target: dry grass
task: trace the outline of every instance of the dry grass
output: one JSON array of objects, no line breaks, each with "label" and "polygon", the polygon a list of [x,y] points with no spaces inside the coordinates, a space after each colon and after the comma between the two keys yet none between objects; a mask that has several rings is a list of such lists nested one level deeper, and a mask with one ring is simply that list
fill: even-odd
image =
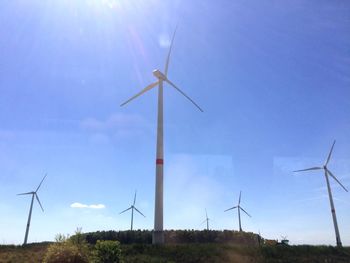
[{"label": "dry grass", "polygon": [[[148,244],[139,244],[121,245],[124,263],[133,262],[179,262],[183,263],[190,262],[220,262],[261,263],[278,263],[282,262],[289,263],[326,263],[350,263],[350,248],[338,249],[333,247],[317,246],[294,246],[286,247],[282,246],[266,247],[260,248],[256,246],[241,246],[226,244],[214,244],[216,243],[198,244],[193,243],[191,244],[170,244],[163,246],[155,246]],[[31,244],[24,247],[20,246],[0,246],[0,263],[29,263],[33,262],[38,263],[42,261],[50,243],[39,243],[37,244]]]},{"label": "dry grass", "polygon": [[0,246],[0,263],[35,263],[42,262],[43,259],[46,252],[47,246],[48,248],[49,243],[39,243],[35,244],[30,244],[26,246],[22,246],[6,245]]}]

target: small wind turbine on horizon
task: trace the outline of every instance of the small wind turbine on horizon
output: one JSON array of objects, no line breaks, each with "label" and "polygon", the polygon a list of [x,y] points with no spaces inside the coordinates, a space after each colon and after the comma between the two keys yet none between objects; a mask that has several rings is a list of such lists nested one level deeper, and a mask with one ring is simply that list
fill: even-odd
[{"label": "small wind turbine on horizon", "polygon": [[202,112],[204,111],[188,96],[181,90],[172,82],[168,78],[168,71],[170,56],[175,36],[176,30],[175,29],[170,46],[167,58],[166,60],[164,74],[159,69],[153,70],[153,74],[158,80],[150,84],[138,93],[120,105],[123,106],[146,92],[150,90],[158,85],[158,108],[157,127],[156,162],[156,175],[155,198],[155,206],[154,229],[152,239],[153,244],[164,244],[163,219],[163,168],[164,163],[163,152],[163,82],[167,83],[172,87],[179,92],[191,102]]},{"label": "small wind turbine on horizon", "polygon": [[206,219],[200,224],[202,224],[206,222],[206,226],[208,227],[206,227],[209,232],[209,222],[210,218],[208,218],[207,211],[205,208],[206,215]]},{"label": "small wind turbine on horizon", "polygon": [[135,210],[140,214],[145,217],[145,215],[144,215],[135,207],[137,192],[135,191],[134,199],[133,203],[130,207],[126,209],[119,213],[121,214],[131,209],[131,232],[133,229],[133,224],[134,210]]},{"label": "small wind turbine on horizon", "polygon": [[298,172],[316,170],[324,170],[325,177],[327,186],[332,215],[334,227],[335,228],[336,242],[338,247],[342,246],[339,230],[336,215],[335,208],[333,200],[332,193],[329,181],[329,176],[333,178],[347,193],[348,191],[340,182],[328,168],[327,166],[330,160],[334,146],[336,141],[334,139],[334,141],[331,148],[327,158],[323,166],[319,167],[312,167],[310,168],[293,171],[294,172]]},{"label": "small wind turbine on horizon", "polygon": [[241,198],[241,190],[240,193],[239,198],[238,205],[225,210],[224,212],[226,212],[230,210],[236,209],[236,207],[238,212],[239,226],[239,231],[242,232],[241,223],[240,210],[241,210],[245,213],[250,217],[252,216],[250,215],[240,206]]},{"label": "small wind turbine on horizon", "polygon": [[28,220],[27,222],[25,236],[23,245],[26,245],[27,243],[29,231],[31,219],[33,205],[34,201],[34,197],[35,197],[41,208],[44,213],[44,210],[37,194],[38,191],[41,185],[45,178],[46,178],[47,174],[45,174],[45,175],[38,186],[35,191],[31,191],[31,192],[16,194],[19,195],[32,195],[31,203],[29,213]]}]

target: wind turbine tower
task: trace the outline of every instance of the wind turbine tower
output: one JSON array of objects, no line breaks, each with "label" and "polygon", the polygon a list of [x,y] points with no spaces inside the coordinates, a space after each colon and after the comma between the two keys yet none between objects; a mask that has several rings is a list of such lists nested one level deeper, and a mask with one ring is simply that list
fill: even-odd
[{"label": "wind turbine tower", "polygon": [[208,218],[207,211],[205,208],[206,215],[206,219],[200,224],[202,224],[206,222],[206,228],[208,232],[209,230],[209,222],[210,218]]},{"label": "wind turbine tower", "polygon": [[240,193],[239,198],[238,205],[230,208],[224,211],[224,212],[235,209],[237,208],[239,221],[239,231],[242,232],[241,222],[240,211],[241,210],[245,213],[250,217],[252,216],[250,215],[240,206],[241,198],[241,190]]},{"label": "wind turbine tower", "polygon": [[158,86],[158,108],[157,131],[156,158],[156,174],[155,197],[155,206],[154,229],[152,239],[153,244],[164,244],[163,219],[163,169],[164,163],[163,140],[163,85],[165,81],[167,83],[193,103],[199,110],[203,112],[203,110],[189,97],[172,82],[168,78],[168,69],[170,57],[171,52],[176,31],[176,29],[173,35],[168,54],[165,65],[165,69],[163,74],[159,69],[154,70],[153,74],[158,80],[150,84],[138,93],[129,99],[125,102],[120,105],[123,106],[131,101],[136,98],[155,87]]},{"label": "wind turbine tower", "polygon": [[328,168],[327,166],[330,160],[334,146],[336,141],[334,139],[334,141],[331,148],[327,158],[323,166],[310,168],[299,170],[294,171],[294,172],[298,172],[316,170],[324,170],[324,173],[326,181],[328,192],[331,210],[335,232],[336,238],[336,243],[338,247],[342,247],[342,244],[339,231],[336,215],[335,208],[333,200],[332,193],[329,181],[329,176],[333,178],[347,193],[348,191],[340,182]]},{"label": "wind turbine tower", "polygon": [[145,217],[145,215],[144,215],[135,207],[136,199],[136,194],[137,194],[135,190],[134,200],[133,203],[130,207],[126,209],[119,213],[121,214],[131,209],[131,232],[133,229],[133,222],[134,210],[135,210],[140,214]]},{"label": "wind turbine tower", "polygon": [[37,193],[41,185],[45,178],[46,178],[47,174],[43,177],[43,178],[38,186],[35,191],[33,191],[25,193],[17,194],[18,195],[32,195],[31,203],[29,213],[28,220],[27,222],[25,236],[23,245],[26,245],[27,243],[29,231],[31,219],[33,205],[34,201],[34,197],[35,197],[39,204],[43,212],[44,210],[42,206],[38,196]]}]

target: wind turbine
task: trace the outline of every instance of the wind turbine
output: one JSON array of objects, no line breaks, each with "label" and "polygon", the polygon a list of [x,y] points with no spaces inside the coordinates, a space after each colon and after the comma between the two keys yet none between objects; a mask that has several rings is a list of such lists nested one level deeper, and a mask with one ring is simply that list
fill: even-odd
[{"label": "wind turbine", "polygon": [[164,244],[163,219],[163,167],[164,163],[163,152],[163,83],[166,82],[167,83],[193,103],[202,113],[203,111],[194,101],[181,90],[172,82],[168,78],[168,69],[170,57],[171,52],[176,31],[176,28],[172,38],[172,39],[168,54],[166,60],[164,74],[159,69],[153,70],[153,74],[158,80],[150,84],[138,93],[120,105],[123,106],[131,101],[136,98],[140,96],[158,85],[158,108],[157,131],[156,158],[156,174],[155,197],[155,206],[154,229],[152,240],[153,244]]},{"label": "wind turbine", "polygon": [[332,215],[334,227],[335,228],[336,242],[338,247],[341,247],[342,245],[339,232],[334,203],[331,190],[329,180],[329,176],[333,178],[347,193],[348,191],[340,182],[328,168],[327,166],[330,160],[334,146],[336,141],[334,139],[334,141],[331,148],[327,158],[323,166],[321,167],[314,167],[300,170],[292,171],[294,172],[298,172],[316,170],[324,170],[328,192]]},{"label": "wind turbine", "polygon": [[239,198],[238,205],[230,208],[224,211],[224,212],[235,209],[237,208],[239,221],[239,229],[240,233],[242,231],[241,224],[240,210],[241,210],[245,213],[250,217],[252,216],[250,215],[240,206],[241,198],[241,190],[240,193]]},{"label": "wind turbine", "polygon": [[136,194],[137,194],[135,190],[134,200],[133,203],[130,207],[126,209],[119,213],[121,214],[131,209],[131,232],[133,229],[133,220],[134,210],[135,210],[140,214],[145,217],[146,216],[142,214],[135,206],[136,198]]},{"label": "wind turbine", "polygon": [[45,174],[45,175],[38,186],[35,191],[24,193],[16,194],[19,195],[32,195],[31,203],[29,213],[26,229],[24,241],[23,245],[26,245],[27,243],[28,236],[31,219],[33,205],[34,201],[34,197],[35,197],[39,204],[43,212],[44,210],[41,204],[41,203],[37,194],[37,192],[39,189],[41,185],[45,178],[46,178],[47,174]]},{"label": "wind turbine", "polygon": [[200,224],[202,224],[206,222],[207,227],[207,231],[209,231],[209,222],[210,218],[208,218],[207,211],[205,208],[206,215],[206,219]]}]

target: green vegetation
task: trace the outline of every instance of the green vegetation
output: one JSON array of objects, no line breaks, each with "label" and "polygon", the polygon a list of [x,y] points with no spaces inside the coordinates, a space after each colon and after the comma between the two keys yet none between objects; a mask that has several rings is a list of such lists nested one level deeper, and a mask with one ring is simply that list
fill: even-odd
[{"label": "green vegetation", "polygon": [[158,246],[137,244],[124,246],[122,248],[124,257],[126,262],[136,263],[137,262],[180,262],[188,263],[195,262],[243,262],[241,263],[250,262],[263,262],[257,247],[254,248],[230,245],[209,243],[207,244],[203,243],[201,244],[173,244],[162,246]]},{"label": "green vegetation", "polygon": [[89,262],[90,249],[86,241],[83,237],[80,230],[78,229],[75,234],[75,235],[70,238],[66,236],[60,234],[56,236],[56,242],[50,245],[49,246],[42,263],[60,263],[64,262],[85,263]]},{"label": "green vegetation", "polygon": [[339,248],[330,246],[319,246],[302,245],[298,246],[266,246],[262,247],[261,252],[262,255],[265,260],[264,262],[268,263],[287,262],[285,263],[314,262],[340,263],[350,262],[350,247],[343,248]]},{"label": "green vegetation", "polygon": [[[84,234],[78,229],[74,235],[70,237],[58,235],[55,243],[48,243],[30,244],[26,246],[0,246],[0,263],[39,262],[87,262],[91,263],[130,262],[203,262],[278,263],[326,263],[350,263],[350,247],[340,249],[329,246],[291,246],[281,245],[269,246],[265,245],[259,246],[254,243],[249,243],[257,236],[252,233],[241,233],[233,231],[166,231],[166,239],[170,242],[163,246],[155,246],[151,244],[150,231],[137,231],[133,232],[127,231],[107,231]],[[120,243],[112,238],[116,237],[121,237]],[[142,240],[149,240],[142,244]],[[212,240],[206,243],[205,240]]]},{"label": "green vegetation", "polygon": [[117,263],[121,262],[122,254],[120,246],[120,243],[117,241],[104,241],[98,240],[95,246],[95,248],[93,252],[92,261],[95,263]]},{"label": "green vegetation", "polygon": [[[251,233],[225,230],[221,231],[212,230],[208,231],[206,230],[202,231],[194,230],[165,230],[165,241],[167,244],[202,243],[231,243],[243,245],[249,245],[258,246],[258,235]],[[122,244],[152,244],[152,232],[148,230],[136,230],[134,231],[100,231],[82,234],[89,244],[95,244],[99,240],[111,240],[118,241]]]},{"label": "green vegetation", "polygon": [[42,243],[32,243],[25,246],[5,245],[0,245],[0,263],[15,263],[24,262],[33,263],[42,262],[47,249],[50,243],[48,242],[44,242]]}]

